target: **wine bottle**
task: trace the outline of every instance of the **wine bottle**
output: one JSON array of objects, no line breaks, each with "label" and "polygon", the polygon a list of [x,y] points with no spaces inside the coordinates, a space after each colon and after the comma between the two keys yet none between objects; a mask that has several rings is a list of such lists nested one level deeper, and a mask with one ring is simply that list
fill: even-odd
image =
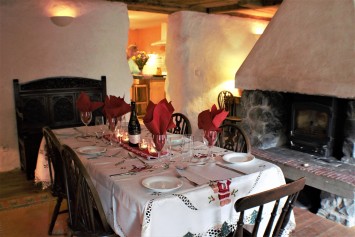
[{"label": "wine bottle", "polygon": [[131,113],[128,126],[129,144],[129,146],[134,147],[138,147],[140,140],[141,129],[139,121],[137,117],[136,110],[136,105],[134,101],[132,101],[131,104]]}]

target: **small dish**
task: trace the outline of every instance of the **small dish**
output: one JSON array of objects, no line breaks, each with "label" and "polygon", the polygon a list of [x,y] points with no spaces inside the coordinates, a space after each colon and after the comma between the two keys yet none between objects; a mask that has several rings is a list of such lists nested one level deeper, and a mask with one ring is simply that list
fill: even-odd
[{"label": "small dish", "polygon": [[147,188],[154,191],[159,192],[167,192],[175,190],[181,187],[183,183],[181,180],[175,177],[167,176],[153,176],[147,178],[142,181],[142,185]]},{"label": "small dish", "polygon": [[81,147],[77,149],[78,152],[82,154],[89,155],[96,155],[106,152],[107,149],[103,147],[91,146],[84,146],[86,147]]},{"label": "small dish", "polygon": [[229,163],[246,163],[251,161],[255,158],[252,154],[248,153],[233,152],[235,153],[230,153],[223,156],[223,160]]}]

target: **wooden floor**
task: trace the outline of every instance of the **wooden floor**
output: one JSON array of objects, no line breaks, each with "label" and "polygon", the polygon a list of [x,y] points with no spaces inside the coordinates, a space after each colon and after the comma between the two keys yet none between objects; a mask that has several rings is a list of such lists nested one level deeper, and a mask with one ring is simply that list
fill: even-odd
[{"label": "wooden floor", "polygon": [[334,222],[325,218],[319,216],[312,213],[307,210],[298,208],[294,208],[295,217],[296,221],[296,230],[292,233],[292,237],[355,237],[355,227],[350,228]]},{"label": "wooden floor", "polygon": [[[19,169],[11,172],[0,173],[0,206],[5,204],[5,208],[0,209],[0,236],[13,237],[20,237],[24,236],[29,237],[35,237],[48,236],[47,231],[55,203],[55,199],[51,197],[46,197],[51,193],[48,191],[44,191],[35,186],[32,181],[26,180],[26,177]],[[336,223],[316,215],[306,210],[296,207],[294,210],[296,221],[296,230],[290,235],[293,237],[355,237],[355,227],[349,228]],[[54,236],[65,236],[67,231],[66,220],[68,214],[61,214],[54,229]],[[18,205],[12,206],[6,206],[6,203],[15,203]],[[28,200],[32,201],[29,204]]]}]

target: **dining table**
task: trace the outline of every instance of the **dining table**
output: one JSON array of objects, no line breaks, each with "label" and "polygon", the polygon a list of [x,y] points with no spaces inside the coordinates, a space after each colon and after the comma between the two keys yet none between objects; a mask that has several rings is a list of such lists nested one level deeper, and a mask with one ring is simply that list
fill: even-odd
[{"label": "dining table", "polygon": [[[61,144],[67,144],[75,151],[87,170],[100,198],[107,220],[114,231],[121,237],[152,236],[156,237],[179,236],[226,236],[236,229],[239,215],[234,208],[235,201],[243,197],[277,187],[285,184],[285,179],[281,169],[273,164],[250,155],[248,159],[235,160],[227,159],[235,152],[215,146],[211,148],[213,158],[206,160],[207,146],[196,135],[191,149],[186,152],[182,147],[185,142],[170,143],[163,150],[162,155],[159,159],[145,151],[130,147],[126,144],[99,138],[94,135],[99,126],[88,126],[89,136],[83,137],[84,127],[57,129],[53,131]],[[39,152],[35,174],[37,182],[41,182],[45,188],[50,186],[49,165],[46,156],[45,142],[43,138]],[[267,218],[273,207],[273,202],[264,206],[263,218],[260,227],[261,231],[266,228]],[[245,215],[244,222],[253,226],[258,209],[248,209]],[[293,213],[283,235],[287,236],[295,227],[295,221]],[[141,136],[148,142],[151,138],[151,133],[142,125]],[[166,136],[177,136],[175,133]]]}]

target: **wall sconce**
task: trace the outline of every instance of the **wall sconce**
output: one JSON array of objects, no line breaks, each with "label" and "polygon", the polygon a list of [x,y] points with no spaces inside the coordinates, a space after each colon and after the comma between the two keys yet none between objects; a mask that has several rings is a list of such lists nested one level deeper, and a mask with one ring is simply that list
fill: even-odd
[{"label": "wall sconce", "polygon": [[49,18],[51,19],[51,20],[55,25],[63,27],[68,25],[73,21],[74,17],[70,16],[53,16]]}]

